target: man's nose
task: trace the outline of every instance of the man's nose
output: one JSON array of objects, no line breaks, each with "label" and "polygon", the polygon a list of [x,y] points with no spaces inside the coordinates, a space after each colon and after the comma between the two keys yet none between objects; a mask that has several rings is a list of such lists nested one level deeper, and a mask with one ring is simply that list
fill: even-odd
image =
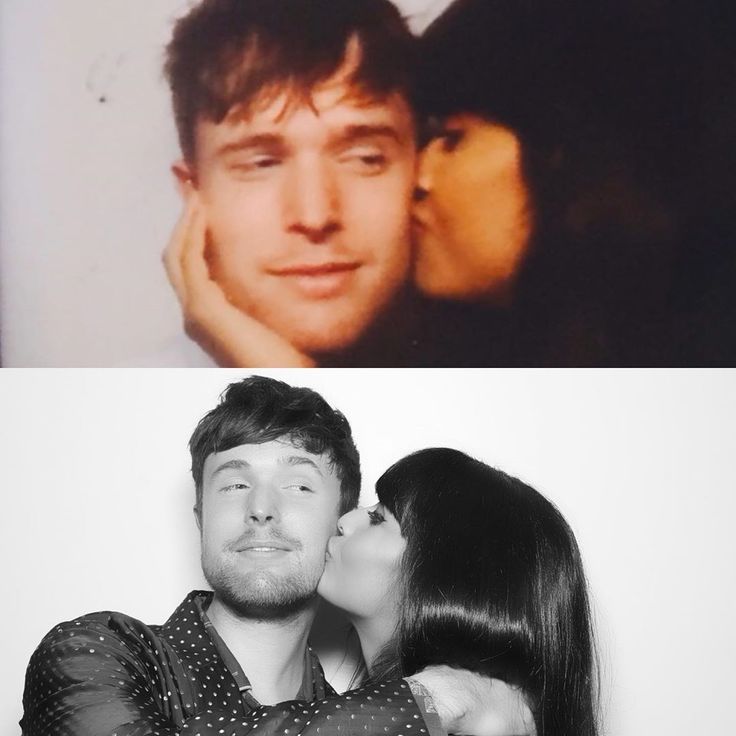
[{"label": "man's nose", "polygon": [[254,485],[247,494],[246,499],[246,521],[250,524],[265,524],[279,521],[279,505],[277,495],[274,490],[265,485]]},{"label": "man's nose", "polygon": [[306,237],[311,243],[320,244],[329,241],[331,237],[342,229],[339,190],[336,173],[332,172],[328,163],[317,161],[305,161],[296,166],[288,184],[286,217],[288,230]]}]

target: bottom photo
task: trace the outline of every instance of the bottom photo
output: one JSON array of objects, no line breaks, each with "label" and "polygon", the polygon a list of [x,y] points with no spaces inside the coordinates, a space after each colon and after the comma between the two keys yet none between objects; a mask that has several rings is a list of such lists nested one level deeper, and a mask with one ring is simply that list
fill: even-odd
[{"label": "bottom photo", "polygon": [[736,655],[733,520],[736,516],[736,375],[733,371],[477,370],[5,370],[0,373],[0,461],[7,487],[0,532],[7,590],[0,732],[28,736],[114,736],[196,734],[311,736],[330,734],[536,736],[727,732]]}]

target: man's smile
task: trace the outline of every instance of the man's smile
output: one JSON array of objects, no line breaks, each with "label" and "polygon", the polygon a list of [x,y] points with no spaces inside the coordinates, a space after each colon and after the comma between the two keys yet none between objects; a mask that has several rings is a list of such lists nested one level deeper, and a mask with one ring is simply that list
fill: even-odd
[{"label": "man's smile", "polygon": [[349,290],[357,271],[364,265],[358,261],[326,261],[319,263],[297,263],[267,270],[269,274],[285,281],[303,296],[310,299],[327,299],[337,297]]}]

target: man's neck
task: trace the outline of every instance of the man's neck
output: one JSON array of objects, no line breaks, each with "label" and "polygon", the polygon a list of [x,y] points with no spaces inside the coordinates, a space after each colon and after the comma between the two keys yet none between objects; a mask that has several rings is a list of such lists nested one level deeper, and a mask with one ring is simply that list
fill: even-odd
[{"label": "man's neck", "polygon": [[207,610],[207,614],[215,629],[233,655],[252,686],[252,695],[261,703],[266,705],[294,699],[299,692],[304,676],[304,666],[308,635],[316,610],[317,602],[285,619],[263,620],[242,617],[221,602],[216,595]]}]

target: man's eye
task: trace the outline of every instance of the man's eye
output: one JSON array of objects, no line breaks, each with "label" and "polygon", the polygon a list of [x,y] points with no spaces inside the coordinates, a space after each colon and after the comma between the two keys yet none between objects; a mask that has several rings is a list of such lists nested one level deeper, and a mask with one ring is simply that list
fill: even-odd
[{"label": "man's eye", "polygon": [[291,484],[285,487],[301,492],[308,493],[312,493],[313,489],[309,486],[302,484]]},{"label": "man's eye", "polygon": [[371,525],[377,525],[385,522],[385,517],[380,511],[376,510],[368,510],[368,515]]},{"label": "man's eye", "polygon": [[247,159],[235,161],[230,166],[231,170],[243,173],[258,173],[275,168],[282,162],[281,158],[275,156],[265,155],[257,155]]},{"label": "man's eye", "polygon": [[382,151],[371,148],[366,148],[360,147],[345,151],[340,157],[340,162],[348,166],[351,170],[364,175],[372,175],[379,174],[386,170],[389,164],[389,159]]},{"label": "man's eye", "polygon": [[221,492],[226,493],[231,493],[243,490],[246,490],[249,486],[245,483],[232,483],[220,488]]}]

